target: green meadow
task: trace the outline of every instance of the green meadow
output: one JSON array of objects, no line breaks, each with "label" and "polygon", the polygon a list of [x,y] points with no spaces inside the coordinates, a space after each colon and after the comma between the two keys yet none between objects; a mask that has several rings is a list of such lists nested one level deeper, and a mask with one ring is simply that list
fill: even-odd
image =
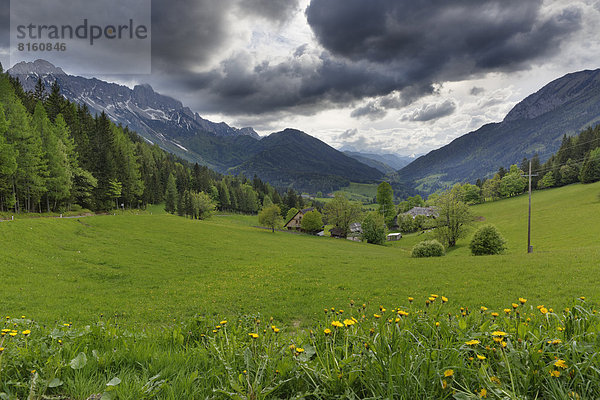
[{"label": "green meadow", "polygon": [[600,183],[534,192],[532,227],[533,254],[527,254],[527,195],[472,207],[478,220],[471,231],[481,224],[494,223],[509,242],[504,255],[476,257],[469,255],[469,235],[444,257],[433,259],[412,259],[409,254],[413,245],[428,235],[408,235],[399,242],[383,246],[258,229],[257,217],[218,214],[203,222],[165,214],[158,206],[145,213],[72,218],[39,218],[0,222],[0,259],[3,295],[0,300],[0,310],[8,315],[25,315],[43,323],[65,322],[88,323],[107,315],[126,325],[154,325],[186,320],[195,315],[216,316],[260,313],[296,327],[306,327],[321,315],[325,307],[343,307],[353,300],[358,304],[395,306],[410,296],[424,296],[430,293],[445,294],[454,306],[503,308],[519,297],[527,297],[531,303],[561,307],[584,295],[591,299],[600,299]]}]

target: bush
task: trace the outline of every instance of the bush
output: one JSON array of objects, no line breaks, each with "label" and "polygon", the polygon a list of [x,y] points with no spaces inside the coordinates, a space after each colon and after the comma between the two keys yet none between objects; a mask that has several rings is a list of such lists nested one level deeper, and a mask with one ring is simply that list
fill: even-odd
[{"label": "bush", "polygon": [[418,258],[429,257],[439,257],[445,255],[445,250],[443,245],[439,241],[435,240],[426,240],[415,245],[412,250],[412,257]]},{"label": "bush", "polygon": [[495,226],[491,225],[486,225],[477,230],[470,244],[470,248],[473,255],[492,255],[501,253],[506,247],[506,241],[499,232]]},{"label": "bush", "polygon": [[301,228],[306,232],[311,233],[315,233],[320,231],[323,229],[323,225],[322,216],[320,212],[316,211],[310,211],[305,214],[302,219],[301,224]]},{"label": "bush", "polygon": [[362,237],[368,243],[382,245],[385,243],[386,239],[387,231],[383,215],[382,215],[377,212],[369,212],[365,217],[362,223],[362,228],[363,232]]}]

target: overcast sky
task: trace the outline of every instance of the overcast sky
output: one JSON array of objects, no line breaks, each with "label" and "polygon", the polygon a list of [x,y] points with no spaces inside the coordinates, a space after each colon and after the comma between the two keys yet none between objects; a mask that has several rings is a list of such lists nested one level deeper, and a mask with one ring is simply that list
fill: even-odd
[{"label": "overcast sky", "polygon": [[[600,67],[600,0],[195,0],[152,0],[152,76],[105,76],[100,78],[130,85],[147,81],[159,92],[177,98],[205,118],[239,127],[251,126],[263,135],[289,127],[300,129],[336,147],[347,145],[363,151],[388,152],[404,155],[429,152],[486,123],[500,121],[515,104],[547,83],[569,72]],[[0,59],[6,66],[8,15],[7,6],[0,11]],[[68,73],[73,66],[59,65]]]}]

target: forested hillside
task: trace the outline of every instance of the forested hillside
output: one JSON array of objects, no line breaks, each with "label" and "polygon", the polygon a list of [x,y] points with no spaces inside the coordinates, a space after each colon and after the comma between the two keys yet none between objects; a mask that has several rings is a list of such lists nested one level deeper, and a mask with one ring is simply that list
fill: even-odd
[{"label": "forested hillside", "polygon": [[256,212],[267,194],[276,204],[285,201],[298,206],[302,199],[291,192],[282,199],[274,188],[258,179],[249,181],[244,177],[223,176],[205,167],[190,164],[148,143],[128,128],[113,124],[106,114],[92,115],[87,107],[68,101],[60,95],[60,88],[55,84],[48,92],[40,81],[33,92],[25,92],[18,80],[3,72],[0,65],[0,211],[27,212],[57,212],[83,208],[102,212],[117,207],[141,207],[163,201],[170,175],[174,179],[178,201],[187,192],[203,192],[209,195],[219,209],[251,213]]}]

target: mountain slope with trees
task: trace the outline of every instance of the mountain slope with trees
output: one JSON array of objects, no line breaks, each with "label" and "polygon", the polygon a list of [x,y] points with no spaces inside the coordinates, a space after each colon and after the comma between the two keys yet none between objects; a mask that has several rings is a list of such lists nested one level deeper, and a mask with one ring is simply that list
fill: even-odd
[{"label": "mountain slope with trees", "polygon": [[[279,139],[280,132],[274,134],[273,138],[262,139],[252,128],[233,128],[224,123],[215,123],[202,118],[177,100],[158,94],[148,85],[137,85],[133,89],[117,84],[70,75],[46,61],[38,60],[32,63],[19,63],[9,70],[9,74],[20,81],[26,91],[34,91],[39,79],[46,88],[57,83],[61,94],[74,103],[86,106],[91,115],[105,113],[110,120],[140,134],[147,141],[187,161],[208,167],[222,173],[243,173],[247,176],[257,176],[285,190],[289,186],[301,191],[331,191],[346,185],[351,181],[377,181],[383,174],[368,166],[349,158],[321,141],[306,134],[289,135],[285,141]],[[284,143],[288,139],[290,144]]]},{"label": "mountain slope with trees", "polygon": [[399,179],[407,184],[411,183],[420,193],[431,193],[447,184],[462,181],[474,182],[479,177],[493,174],[499,167],[518,163],[525,157],[530,158],[539,153],[542,161],[560,148],[564,135],[571,136],[600,121],[600,70],[587,70],[566,75],[550,83],[515,106],[502,122],[484,125],[480,129],[462,136],[445,146],[419,158],[399,171]]},{"label": "mountain slope with trees", "polygon": [[86,105],[78,105],[65,99],[55,81],[49,94],[40,78],[32,92],[25,91],[18,80],[3,72],[0,65],[0,212],[58,212],[84,208],[96,211],[103,211],[121,207],[141,207],[166,201],[168,211],[201,219],[215,207],[221,210],[255,213],[268,197],[270,202],[287,206],[303,206],[303,199],[292,191],[282,197],[273,187],[256,178],[250,181],[244,177],[225,176],[197,164],[193,165],[145,141],[136,133],[112,122],[104,112],[93,116]]}]

